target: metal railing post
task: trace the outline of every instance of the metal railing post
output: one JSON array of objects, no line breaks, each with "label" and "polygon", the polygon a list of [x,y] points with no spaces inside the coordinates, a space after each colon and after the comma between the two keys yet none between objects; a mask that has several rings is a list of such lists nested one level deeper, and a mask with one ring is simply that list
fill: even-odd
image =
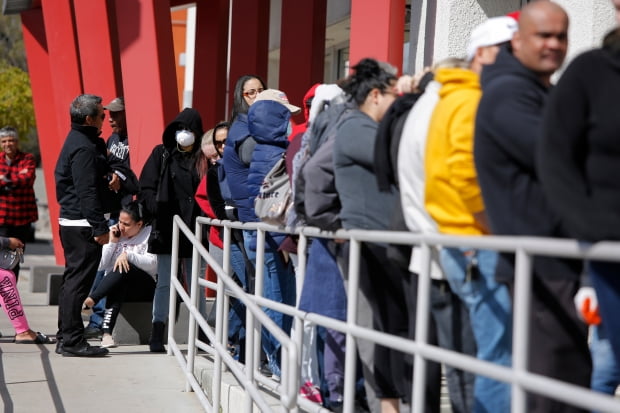
[{"label": "metal railing post", "polygon": [[[417,279],[417,293],[416,322],[415,341],[419,344],[427,344],[428,340],[428,335],[430,311],[430,288],[431,284],[430,273],[431,247],[426,243],[422,243],[420,252],[421,254],[421,263],[422,267]],[[414,364],[412,390],[412,412],[423,412],[425,405],[426,372],[427,368],[427,360],[417,352],[414,357]]]},{"label": "metal railing post", "polygon": [[[178,278],[178,261],[179,239],[179,228],[177,223],[173,221],[172,245],[171,256],[170,281],[169,296],[169,304],[168,331],[168,344],[174,341],[174,331],[175,325],[174,320],[176,320],[176,299],[177,295],[173,280]],[[170,345],[168,345],[167,355],[172,355],[172,349]]]},{"label": "metal railing post", "polygon": [[[515,281],[513,307],[513,353],[512,360],[513,370],[516,376],[522,377],[527,371],[529,352],[529,327],[530,307],[532,288],[532,257],[522,249],[517,249],[516,254]],[[517,382],[512,382],[512,396],[511,409],[513,413],[525,413],[527,408],[527,393],[523,387]]]},{"label": "metal railing post", "polygon": [[[361,242],[353,238],[350,239],[347,296],[347,326],[350,327],[357,325],[357,312],[359,281],[359,277],[361,246]],[[348,331],[346,335],[345,370],[343,412],[353,412],[355,403],[355,390],[357,355],[357,350],[355,336]]]},{"label": "metal railing post", "polygon": [[[195,308],[199,308],[198,301],[199,297],[198,286],[198,273],[200,269],[200,258],[197,249],[194,245],[192,251],[192,267],[189,289],[191,305]],[[189,327],[188,336],[187,371],[192,374],[193,372],[195,361],[197,324],[194,316],[190,310],[188,324]],[[196,239],[202,239],[202,225],[196,221],[195,228]],[[186,392],[191,391],[191,385],[188,381],[186,384]]]},{"label": "metal railing post", "polygon": [[[297,245],[297,252],[298,260],[297,267],[295,271],[296,283],[296,307],[298,307],[305,278],[307,259],[307,238],[304,234],[300,234]],[[292,338],[294,344],[298,350],[295,366],[301,366],[302,362],[303,350],[304,328],[304,322],[301,318],[296,316],[294,319],[294,335]],[[287,371],[290,372],[290,377],[289,381],[291,386],[299,388],[299,374],[294,374],[295,370],[291,365]],[[284,355],[282,355],[282,360],[285,360]],[[285,359],[289,362],[290,358]]]},{"label": "metal railing post", "polygon": [[[223,343],[223,336],[227,336],[223,330],[222,322],[225,317],[224,310],[225,306],[223,300],[225,293],[224,283],[219,276],[217,281],[216,304],[216,319],[215,334],[217,343]],[[219,413],[221,396],[222,362],[222,357],[217,351],[215,355],[214,376],[212,386],[214,411]],[[223,269],[225,274],[230,274],[231,270],[230,260],[231,228],[225,225],[223,240]]]}]

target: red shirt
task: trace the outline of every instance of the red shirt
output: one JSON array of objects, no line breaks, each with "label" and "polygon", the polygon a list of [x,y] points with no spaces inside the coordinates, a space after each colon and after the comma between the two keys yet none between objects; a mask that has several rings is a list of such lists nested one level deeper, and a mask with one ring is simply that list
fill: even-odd
[{"label": "red shirt", "polygon": [[35,179],[35,172],[36,164],[34,156],[31,154],[18,151],[9,166],[4,153],[0,153],[0,175],[5,178],[0,180],[0,226],[10,225],[11,226],[19,226],[28,224],[38,220],[38,211],[33,187]]}]

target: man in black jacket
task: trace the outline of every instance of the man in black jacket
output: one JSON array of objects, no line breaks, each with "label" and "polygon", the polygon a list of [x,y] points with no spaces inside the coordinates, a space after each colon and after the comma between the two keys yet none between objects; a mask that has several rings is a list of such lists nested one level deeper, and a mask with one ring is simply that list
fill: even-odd
[{"label": "man in black jacket", "polygon": [[[540,136],[543,111],[551,84],[550,77],[562,65],[567,49],[568,16],[560,6],[552,2],[538,1],[523,7],[519,23],[519,29],[511,43],[512,47],[501,50],[494,65],[489,66],[483,70],[481,79],[483,94],[477,114],[474,147],[475,162],[492,233],[503,235],[531,235],[563,238],[567,235],[558,216],[550,210],[537,177],[536,150]],[[552,258],[535,257],[534,261],[533,292],[530,311],[531,317],[529,369],[533,372],[587,387],[590,379],[591,363],[587,345],[587,331],[585,325],[579,321],[572,301],[579,284],[580,267],[574,262]],[[529,395],[528,412],[576,412],[581,410],[541,396]],[[498,263],[496,277],[514,287],[514,255],[503,254]]]},{"label": "man in black jacket", "polygon": [[93,357],[106,355],[109,350],[98,347],[91,347],[84,338],[84,328],[80,311],[83,301],[87,296],[94,279],[101,256],[102,246],[109,241],[109,229],[105,214],[104,200],[109,192],[107,179],[109,168],[106,157],[106,146],[104,140],[99,137],[105,116],[101,102],[101,97],[85,94],[75,98],[70,107],[71,129],[64,143],[55,168],[56,194],[60,209],[60,235],[65,257],[65,269],[59,295],[59,326],[57,352],[65,356]]},{"label": "man in black jacket", "polygon": [[[585,53],[575,58],[565,72],[550,97],[543,124],[543,134],[538,157],[539,176],[551,206],[565,220],[567,229],[571,237],[590,242],[609,240],[620,241],[620,148],[618,141],[620,126],[617,102],[620,92],[620,25],[615,29],[606,36],[602,47]],[[620,318],[617,313],[620,308],[620,263],[590,261],[587,268],[597,295],[602,323],[596,327],[598,333],[604,330],[612,346],[616,361],[620,361]],[[608,390],[612,395],[615,391],[615,384],[605,389],[598,378],[605,374],[605,367],[598,364],[614,358],[602,356],[593,340],[591,344],[594,364],[593,388],[601,391]],[[620,24],[620,0],[614,0],[617,22]],[[589,296],[587,284],[579,296]]]}]

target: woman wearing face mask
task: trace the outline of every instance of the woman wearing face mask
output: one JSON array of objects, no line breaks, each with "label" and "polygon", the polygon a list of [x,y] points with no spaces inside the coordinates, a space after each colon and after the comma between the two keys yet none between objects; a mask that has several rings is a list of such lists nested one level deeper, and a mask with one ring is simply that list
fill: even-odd
[{"label": "woman wearing face mask", "polygon": [[101,346],[105,348],[117,346],[111,335],[122,304],[128,291],[146,301],[152,299],[155,285],[154,281],[157,273],[157,256],[148,252],[148,240],[151,232],[151,228],[145,215],[146,211],[138,201],[132,201],[121,209],[118,223],[110,229],[110,242],[103,247],[102,256],[99,266],[99,271],[105,271],[105,275],[95,291],[91,292],[84,302],[84,308],[90,309],[102,298],[107,297],[106,306],[102,327],[103,335]]},{"label": "woman wearing face mask", "polygon": [[[179,215],[187,226],[194,229],[196,217],[202,214],[194,198],[200,179],[196,166],[197,154],[200,150],[199,138],[203,135],[202,121],[200,115],[195,109],[185,108],[164,130],[162,138],[163,143],[155,147],[144,165],[140,178],[140,198],[154,218],[153,225],[149,241],[149,252],[157,254],[158,260],[157,282],[153,302],[153,327],[149,345],[152,352],[164,352],[163,338],[166,320],[168,319],[173,216]],[[188,286],[192,268],[191,266],[192,244],[183,235],[179,238],[179,258],[180,268]],[[199,288],[200,294],[199,304],[201,313],[206,316],[203,288]]]}]

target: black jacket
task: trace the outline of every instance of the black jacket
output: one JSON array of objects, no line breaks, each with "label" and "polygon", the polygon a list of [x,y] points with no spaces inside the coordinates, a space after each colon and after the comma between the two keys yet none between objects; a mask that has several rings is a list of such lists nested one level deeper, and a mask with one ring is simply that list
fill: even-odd
[{"label": "black jacket", "polygon": [[63,145],[55,168],[56,198],[60,206],[60,217],[73,220],[86,219],[93,228],[93,236],[103,235],[109,231],[108,223],[104,215],[110,208],[105,204],[105,200],[110,198],[111,192],[108,188],[107,174],[110,170],[107,161],[107,148],[104,140],[99,137],[99,132],[95,127],[80,125],[72,123],[70,131]]},{"label": "black jacket", "polygon": [[[140,178],[140,197],[151,214],[155,217],[149,243],[149,252],[159,254],[170,254],[172,245],[172,236],[173,216],[178,214],[193,232],[195,223],[195,218],[201,214],[200,209],[195,200],[194,196],[200,180],[195,165],[196,154],[200,149],[200,139],[203,133],[201,117],[195,109],[185,108],[166,128],[162,137],[163,143],[155,147],[144,165]],[[196,140],[191,152],[182,152],[178,150],[174,134],[181,126],[186,127],[193,131]],[[193,254],[191,244],[184,236],[180,235],[179,257],[189,257]]]},{"label": "black jacket", "polygon": [[538,162],[541,180],[552,207],[561,215],[571,236],[588,241],[620,240],[620,121],[618,101],[620,96],[620,52],[603,49],[586,52],[574,59],[563,75],[550,97],[544,121],[544,133],[540,147]]},{"label": "black jacket", "polygon": [[[475,164],[489,222],[493,234],[553,237],[566,237],[560,218],[550,208],[539,180],[536,165],[537,146],[540,140],[543,109],[547,100],[549,89],[541,83],[536,75],[520,63],[505,47],[501,49],[494,64],[483,68],[481,83],[483,92],[476,118],[474,149]],[[569,261],[537,257],[534,262],[535,272],[546,277],[568,277],[577,278],[579,269]],[[514,270],[514,256],[503,253],[498,265],[497,274],[499,279],[512,278]]]}]

